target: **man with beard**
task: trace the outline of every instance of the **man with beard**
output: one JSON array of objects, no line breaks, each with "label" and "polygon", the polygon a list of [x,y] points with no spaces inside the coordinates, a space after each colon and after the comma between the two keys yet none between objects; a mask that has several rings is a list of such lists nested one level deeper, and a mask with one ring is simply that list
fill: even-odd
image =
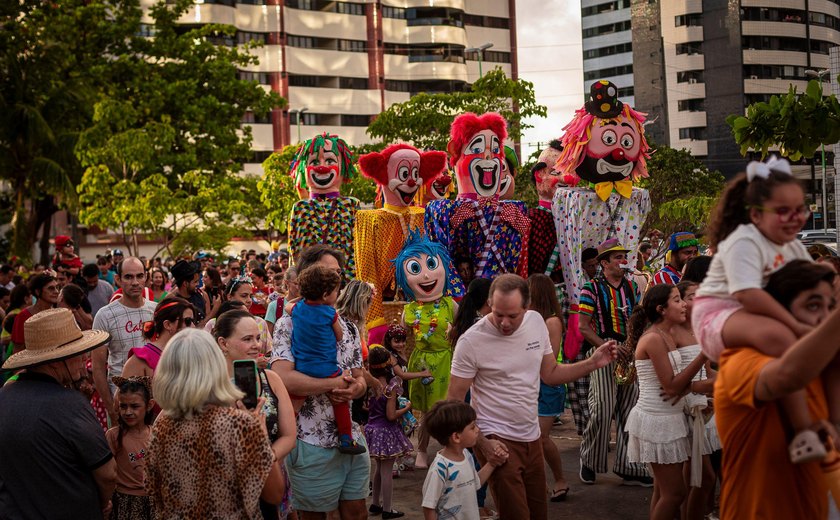
[{"label": "man with beard", "polygon": [[670,258],[663,268],[654,275],[651,286],[665,283],[675,285],[680,282],[682,275],[682,271],[686,263],[692,258],[698,256],[698,245],[699,243],[694,234],[687,232],[676,232],[670,238],[669,250]]}]

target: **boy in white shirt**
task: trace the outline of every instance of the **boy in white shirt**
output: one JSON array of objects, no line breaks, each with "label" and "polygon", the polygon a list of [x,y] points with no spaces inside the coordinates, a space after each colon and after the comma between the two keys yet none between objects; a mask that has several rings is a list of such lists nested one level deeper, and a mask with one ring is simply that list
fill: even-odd
[{"label": "boy in white shirt", "polygon": [[438,453],[429,468],[423,487],[423,500],[422,505],[425,520],[453,519],[462,520],[472,520],[480,517],[476,492],[497,467],[489,462],[476,471],[473,457],[467,449],[475,446],[479,433],[476,423],[476,413],[470,405],[461,401],[444,400],[436,403],[423,418],[423,425],[431,436],[445,447]]}]

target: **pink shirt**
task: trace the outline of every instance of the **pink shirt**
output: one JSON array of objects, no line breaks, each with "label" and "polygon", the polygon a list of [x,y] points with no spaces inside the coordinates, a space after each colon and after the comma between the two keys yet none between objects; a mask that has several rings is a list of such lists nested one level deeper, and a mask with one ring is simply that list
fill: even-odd
[{"label": "pink shirt", "polygon": [[506,439],[522,442],[536,441],[540,435],[537,408],[541,364],[546,355],[554,358],[546,325],[540,314],[534,311],[527,311],[520,327],[510,336],[502,336],[486,316],[461,336],[457,342],[452,363],[451,375],[473,380],[471,391],[471,403],[477,414],[477,424],[484,435],[494,434]]}]

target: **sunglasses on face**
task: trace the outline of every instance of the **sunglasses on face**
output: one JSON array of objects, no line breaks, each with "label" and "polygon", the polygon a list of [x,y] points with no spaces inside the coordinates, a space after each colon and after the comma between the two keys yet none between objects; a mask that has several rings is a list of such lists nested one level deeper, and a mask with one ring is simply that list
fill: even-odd
[{"label": "sunglasses on face", "polygon": [[199,320],[195,318],[191,318],[190,317],[186,318],[183,318],[183,322],[187,327],[191,327],[198,326],[199,322]]}]

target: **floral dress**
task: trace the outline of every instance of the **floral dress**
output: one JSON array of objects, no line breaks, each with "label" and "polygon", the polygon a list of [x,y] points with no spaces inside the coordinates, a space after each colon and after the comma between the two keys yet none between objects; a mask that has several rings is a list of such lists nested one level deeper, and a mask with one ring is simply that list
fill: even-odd
[{"label": "floral dress", "polygon": [[405,306],[404,317],[407,329],[413,330],[415,346],[408,363],[408,372],[419,372],[428,368],[435,380],[425,386],[420,378],[409,381],[409,398],[415,410],[426,412],[438,401],[446,398],[450,376],[452,357],[452,350],[447,337],[447,330],[454,317],[454,300],[450,297],[444,297],[435,302],[411,302]]}]

